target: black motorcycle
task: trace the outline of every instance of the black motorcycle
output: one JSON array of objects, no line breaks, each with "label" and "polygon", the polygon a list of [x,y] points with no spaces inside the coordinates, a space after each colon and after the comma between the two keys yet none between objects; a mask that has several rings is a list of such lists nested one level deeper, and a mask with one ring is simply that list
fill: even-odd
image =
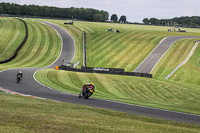
[{"label": "black motorcycle", "polygon": [[17,83],[19,83],[22,79],[22,77],[21,76],[17,76]]},{"label": "black motorcycle", "polygon": [[81,92],[79,95],[79,99],[80,98],[88,99],[94,92],[94,88],[90,87],[85,87]]}]

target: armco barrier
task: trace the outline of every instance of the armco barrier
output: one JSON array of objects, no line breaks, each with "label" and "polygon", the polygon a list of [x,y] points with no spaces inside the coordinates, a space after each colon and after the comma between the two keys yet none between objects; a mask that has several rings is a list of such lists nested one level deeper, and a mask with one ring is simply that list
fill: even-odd
[{"label": "armco barrier", "polygon": [[119,75],[133,76],[142,77],[152,78],[152,74],[145,73],[129,72],[125,72],[124,69],[109,68],[105,68],[91,67],[81,67],[81,69],[73,68],[71,68],[68,66],[61,65],[60,67],[59,65],[59,69],[62,70],[70,71],[79,72],[94,73],[108,74]]},{"label": "armco barrier", "polygon": [[20,50],[25,43],[28,37],[28,28],[26,22],[21,19],[18,20],[20,20],[24,23],[26,31],[26,35],[24,39],[16,50],[14,54],[9,58],[5,60],[1,61],[0,60],[0,64],[7,63],[14,59],[14,57],[15,59],[17,55]]}]

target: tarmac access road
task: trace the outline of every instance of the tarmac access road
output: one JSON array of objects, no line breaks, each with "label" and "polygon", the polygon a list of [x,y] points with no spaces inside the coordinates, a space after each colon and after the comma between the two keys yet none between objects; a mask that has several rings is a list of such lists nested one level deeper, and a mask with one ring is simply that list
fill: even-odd
[{"label": "tarmac access road", "polygon": [[164,40],[163,39],[160,43],[147,57],[135,70],[134,72],[147,73],[151,73],[155,67],[167,51],[177,40],[182,39],[183,39],[200,38],[200,37],[188,36],[168,36],[170,37],[166,37]]},{"label": "tarmac access road", "polygon": [[[57,61],[56,61],[51,65],[45,68],[29,68],[13,69],[2,71],[0,73],[0,88],[1,88],[28,95],[30,95],[43,98],[48,99],[64,102],[95,107],[113,110],[122,112],[129,113],[146,116],[162,119],[181,122],[191,123],[196,124],[200,124],[200,116],[198,115],[189,114],[169,111],[158,109],[153,108],[134,105],[105,100],[97,99],[92,98],[87,100],[78,98],[78,94],[74,95],[62,92],[49,88],[38,83],[34,78],[34,73],[40,70],[48,68],[53,68],[57,65],[59,65],[63,63],[63,58],[70,60],[73,58],[75,50],[74,51],[75,47],[73,39],[64,29],[56,25],[45,22],[43,22],[53,27],[60,35],[62,39],[63,43],[62,52],[60,56]],[[22,82],[18,83],[16,83],[16,75],[20,69],[23,73],[23,78]]]}]

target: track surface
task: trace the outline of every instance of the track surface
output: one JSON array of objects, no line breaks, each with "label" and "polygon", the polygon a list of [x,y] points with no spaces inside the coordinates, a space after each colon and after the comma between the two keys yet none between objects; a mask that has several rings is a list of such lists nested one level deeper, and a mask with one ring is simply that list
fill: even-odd
[{"label": "track surface", "polygon": [[186,36],[171,36],[166,38],[165,38],[150,54],[139,66],[134,72],[149,73],[151,73],[154,68],[157,64],[167,51],[177,40],[181,39],[198,38],[200,37],[196,37],[190,36],[192,37]]},{"label": "track surface", "polygon": [[[51,89],[42,85],[35,81],[34,77],[33,76],[35,72],[44,68],[24,68],[22,69],[13,69],[0,72],[0,89],[2,86],[2,88],[21,93],[25,94],[53,100],[72,103],[96,107],[101,108],[109,109],[122,112],[130,113],[147,116],[163,119],[175,121],[185,122],[189,123],[200,124],[200,116],[175,112],[156,109],[140,106],[121,103],[103,100],[97,99],[89,99],[87,100],[78,98],[78,95],[73,95]],[[48,67],[45,68],[52,68],[53,68],[57,65],[59,65],[63,63],[63,58],[69,60],[73,59],[75,49],[74,42],[71,36],[62,28],[56,25],[45,22],[43,22],[53,27],[60,35],[63,41],[63,44],[62,53],[57,61]],[[18,84],[16,82],[16,74],[17,74],[19,70],[23,70],[23,81]]]}]

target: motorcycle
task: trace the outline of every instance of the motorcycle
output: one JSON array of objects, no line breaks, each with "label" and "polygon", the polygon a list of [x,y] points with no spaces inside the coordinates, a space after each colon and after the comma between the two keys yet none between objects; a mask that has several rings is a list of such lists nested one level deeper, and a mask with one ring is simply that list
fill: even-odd
[{"label": "motorcycle", "polygon": [[86,88],[82,89],[81,93],[79,94],[79,98],[81,98],[88,99],[94,92],[94,88],[90,87],[84,87]]},{"label": "motorcycle", "polygon": [[21,81],[22,77],[21,76],[17,76],[17,83],[19,83]]}]

